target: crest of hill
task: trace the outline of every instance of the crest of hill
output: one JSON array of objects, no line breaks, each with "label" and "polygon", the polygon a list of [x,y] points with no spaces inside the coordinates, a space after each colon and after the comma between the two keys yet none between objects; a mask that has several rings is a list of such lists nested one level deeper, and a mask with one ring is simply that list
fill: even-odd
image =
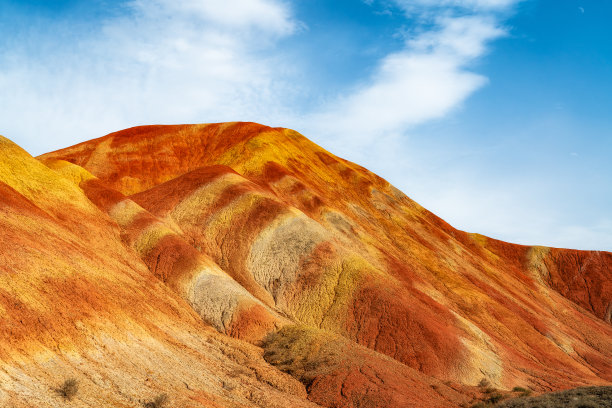
[{"label": "crest of hill", "polygon": [[[565,296],[610,323],[612,318],[612,283],[606,278],[611,259],[610,253],[599,251],[583,251],[515,245],[474,234],[467,234],[454,228],[410,199],[383,179],[360,166],[337,157],[290,129],[274,128],[249,122],[190,125],[159,125],[134,127],[40,156],[42,160],[52,158],[65,160],[83,167],[102,180],[109,186],[127,195],[139,193],[195,170],[208,166],[223,165],[271,190],[312,217],[320,216],[321,208],[328,206],[340,207],[341,212],[355,212],[354,208],[348,208],[347,202],[359,206],[364,213],[375,214],[384,211],[385,201],[401,204],[401,211],[411,214],[412,224],[416,221],[443,241],[451,237],[482,256],[499,256],[523,269],[530,269],[538,279],[542,279]],[[580,280],[566,271],[577,268],[582,271]]]}]

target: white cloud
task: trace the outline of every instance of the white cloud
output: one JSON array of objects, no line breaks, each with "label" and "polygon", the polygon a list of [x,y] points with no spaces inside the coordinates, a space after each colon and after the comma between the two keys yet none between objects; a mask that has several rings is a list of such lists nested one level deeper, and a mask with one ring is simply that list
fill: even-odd
[{"label": "white cloud", "polygon": [[395,2],[409,11],[413,11],[420,7],[440,8],[449,7],[454,7],[472,9],[483,11],[490,10],[502,10],[511,6],[522,0],[394,0]]},{"label": "white cloud", "polygon": [[413,54],[408,51],[391,55],[385,58],[373,83],[343,99],[315,120],[334,133],[371,141],[382,134],[403,129],[408,126],[415,125],[442,116],[447,113],[476,89],[487,81],[484,77],[458,69],[456,61],[448,55],[432,54]]},{"label": "white cloud", "polygon": [[[278,0],[209,0],[205,1],[135,0],[128,3],[127,14],[105,20],[101,28],[46,39],[37,33],[26,33],[20,40],[24,46],[0,57],[0,110],[2,118],[2,133],[10,138],[20,140],[26,149],[36,154],[137,124],[263,119],[284,107],[277,101],[277,95],[291,93],[292,84],[283,83],[280,73],[285,68],[279,55],[274,52],[274,45],[277,40],[294,32],[300,26],[292,16],[288,5]],[[60,22],[57,29],[66,30],[67,22]]]},{"label": "white cloud", "polygon": [[423,52],[441,53],[455,57],[458,64],[468,62],[472,58],[477,58],[485,53],[487,43],[506,34],[505,32],[492,17],[482,16],[464,16],[462,17],[447,17],[439,18],[437,22],[440,29],[426,32],[408,41],[408,48],[414,52],[425,53]]},{"label": "white cloud", "polygon": [[486,47],[489,42],[504,35],[504,31],[492,17],[474,15],[455,17],[448,16],[437,19],[435,28],[407,40],[405,49],[387,56],[381,61],[375,73],[369,81],[353,92],[342,96],[323,107],[322,111],[309,118],[304,128],[316,135],[328,135],[333,145],[343,146],[348,142],[366,145],[385,135],[403,132],[411,127],[443,116],[459,106],[472,93],[488,82],[486,78],[469,70],[469,65],[486,52]]},{"label": "white cloud", "polygon": [[430,209],[435,208],[438,215],[447,214],[452,217],[453,223],[470,231],[505,241],[527,245],[539,245],[563,248],[612,251],[612,218],[575,220],[575,214],[568,214],[553,205],[541,190],[541,186],[526,183],[522,180],[506,180],[497,187],[486,182],[486,177],[476,181],[457,180],[453,183],[440,182],[436,185],[422,186],[414,193],[427,197],[427,201],[421,203]]},{"label": "white cloud", "polygon": [[[29,49],[0,59],[0,85],[4,95],[11,95],[0,100],[3,117],[2,132],[15,139],[25,140],[25,148],[37,153],[136,124],[236,120],[255,120],[268,123],[279,117],[307,118],[274,124],[293,126],[320,137],[329,136],[341,142],[345,140],[341,135],[349,135],[366,143],[383,134],[398,133],[412,126],[446,115],[487,82],[486,78],[469,69],[471,63],[485,53],[488,43],[504,34],[495,16],[476,13],[441,14],[431,27],[408,39],[404,49],[386,56],[379,63],[375,74],[353,92],[340,96],[316,112],[307,113],[289,103],[300,85],[285,74],[294,69],[275,47],[277,40],[296,32],[301,25],[292,15],[289,4],[280,0],[130,0],[126,8],[129,13],[106,20],[98,30],[91,28],[89,33],[75,32]],[[321,131],[311,123],[319,123],[325,128]],[[53,140],[41,141],[41,134]],[[33,42],[26,34],[24,42]],[[428,1],[420,0],[418,4],[427,5]]]}]

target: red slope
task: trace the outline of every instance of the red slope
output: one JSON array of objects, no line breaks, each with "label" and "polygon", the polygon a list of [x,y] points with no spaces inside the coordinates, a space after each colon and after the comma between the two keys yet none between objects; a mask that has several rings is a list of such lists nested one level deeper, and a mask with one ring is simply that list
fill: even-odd
[{"label": "red slope", "polygon": [[210,125],[158,126],[134,128],[45,155],[41,159],[63,159],[84,167],[108,186],[128,195],[155,216],[176,227],[184,240],[207,256],[266,305],[297,323],[328,329],[430,375],[474,385],[484,376],[499,386],[529,385],[538,389],[556,389],[583,384],[612,381],[610,310],[612,257],[610,253],[520,246],[458,231],[402,194],[381,178],[356,165],[331,155],[295,132],[248,123]]}]

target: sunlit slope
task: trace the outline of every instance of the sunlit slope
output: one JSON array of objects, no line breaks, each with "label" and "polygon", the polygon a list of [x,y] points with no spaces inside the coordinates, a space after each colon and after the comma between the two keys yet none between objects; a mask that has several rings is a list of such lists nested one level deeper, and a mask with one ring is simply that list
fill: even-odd
[{"label": "sunlit slope", "polygon": [[173,406],[196,407],[255,407],[314,406],[305,400],[306,394],[302,384],[266,364],[260,349],[222,335],[202,322],[191,306],[162,281],[153,275],[135,252],[124,245],[118,224],[90,201],[74,181],[90,178],[86,173],[72,173],[67,177],[45,166],[5,138],[0,137],[0,407],[55,407],[67,404],[54,389],[71,377],[77,380],[79,389],[69,406],[82,407],[135,407],[165,392]]},{"label": "sunlit slope", "polygon": [[203,319],[224,334],[250,341],[259,341],[269,332],[289,322],[260,301],[228,275],[208,256],[199,251],[187,242],[180,228],[174,222],[167,222],[155,216],[121,193],[108,187],[81,167],[62,160],[45,160],[46,165],[73,180],[80,186],[87,197],[117,223],[123,243],[136,252],[154,275],[186,300]]},{"label": "sunlit slope", "polygon": [[497,387],[530,386],[541,390],[612,381],[612,353],[610,317],[612,255],[607,253],[518,246],[455,230],[376,175],[359,166],[333,156],[294,131],[244,123],[136,127],[42,156],[42,160],[61,159],[84,167],[108,187],[129,196],[134,203],[173,228],[182,239],[223,270],[267,308],[298,324],[333,332],[428,375],[474,385],[484,377]]}]

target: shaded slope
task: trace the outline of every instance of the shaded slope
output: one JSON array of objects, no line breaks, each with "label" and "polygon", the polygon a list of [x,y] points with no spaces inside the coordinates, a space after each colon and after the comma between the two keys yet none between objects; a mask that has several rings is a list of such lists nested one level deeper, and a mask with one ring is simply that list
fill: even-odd
[{"label": "shaded slope", "polygon": [[305,327],[289,327],[269,336],[264,346],[265,350],[264,358],[277,367],[299,379],[306,385],[311,400],[325,406],[358,407],[421,407],[434,406],[438,408],[449,407],[465,404],[469,401],[468,397],[450,387],[450,383],[444,383],[422,374],[388,357],[372,351],[331,333]]}]

